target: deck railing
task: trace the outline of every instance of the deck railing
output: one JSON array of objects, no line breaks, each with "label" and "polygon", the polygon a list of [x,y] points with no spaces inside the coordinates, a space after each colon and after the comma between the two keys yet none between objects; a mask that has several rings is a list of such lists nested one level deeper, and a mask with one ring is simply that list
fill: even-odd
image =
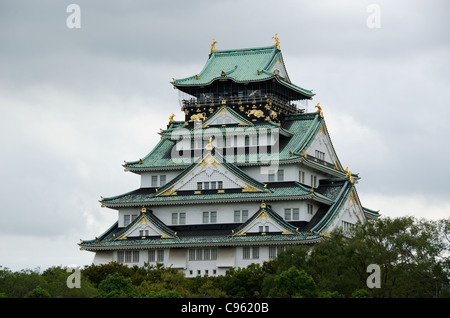
[{"label": "deck railing", "polygon": [[236,98],[238,97],[231,97],[225,98],[221,97],[217,98],[208,98],[196,99],[198,98],[182,99],[180,102],[183,107],[201,107],[212,106],[229,105],[233,106],[238,105],[245,105],[254,104],[254,105],[271,103],[277,106],[283,107],[291,112],[296,113],[303,113],[307,108],[307,100],[303,101],[298,101],[303,107],[298,109],[297,104],[283,100],[274,95],[270,95],[266,96],[244,97]]}]

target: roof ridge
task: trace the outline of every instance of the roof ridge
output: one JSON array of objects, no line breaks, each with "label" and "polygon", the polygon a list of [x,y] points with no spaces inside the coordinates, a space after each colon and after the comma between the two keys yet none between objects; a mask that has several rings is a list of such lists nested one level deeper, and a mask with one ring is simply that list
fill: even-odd
[{"label": "roof ridge", "polygon": [[247,48],[233,49],[219,50],[213,51],[211,55],[217,54],[221,54],[225,53],[234,54],[241,52],[249,52],[258,51],[269,50],[273,50],[277,51],[278,50],[277,47],[273,46],[265,46],[261,47],[256,47],[250,48],[252,47]]}]

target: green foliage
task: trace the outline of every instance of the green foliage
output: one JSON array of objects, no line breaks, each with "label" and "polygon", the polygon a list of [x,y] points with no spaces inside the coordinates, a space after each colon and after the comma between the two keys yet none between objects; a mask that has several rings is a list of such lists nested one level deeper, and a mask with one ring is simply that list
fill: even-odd
[{"label": "green foliage", "polygon": [[299,270],[294,266],[293,266],[287,270],[282,272],[276,277],[274,281],[275,285],[271,290],[269,294],[270,298],[271,297],[306,298],[317,297],[316,289],[316,285],[312,277],[303,270]]},{"label": "green foliage", "polygon": [[13,298],[21,298],[25,297],[25,295],[33,290],[38,286],[41,286],[45,290],[47,283],[39,273],[39,269],[32,270],[26,269],[16,272],[11,272],[8,268],[4,268],[4,269],[0,267],[0,292],[4,294],[6,297]]},{"label": "green foliage", "polygon": [[67,283],[68,277],[72,274],[73,270],[65,268],[58,266],[59,267],[54,266],[45,270],[41,276],[46,282],[46,288],[51,295],[55,295],[55,297],[68,298],[88,298],[93,297],[97,294],[97,290],[92,284],[85,276],[86,275],[81,274],[80,279],[80,288],[68,288]]},{"label": "green foliage", "polygon": [[[420,220],[410,217],[394,218],[383,218],[370,221],[357,227],[350,235],[337,231],[313,247],[307,246],[288,246],[273,260],[262,265],[252,264],[245,268],[230,268],[224,276],[214,277],[202,276],[187,278],[177,270],[159,265],[155,266],[131,267],[114,262],[102,265],[90,265],[81,270],[81,288],[68,288],[67,281],[72,272],[66,268],[58,266],[48,268],[42,273],[37,269],[33,270],[27,269],[16,272],[0,266],[0,298],[85,297],[169,298],[188,297],[241,297],[250,298],[273,297],[308,297],[331,298],[351,297],[356,298],[379,297],[450,297],[450,219],[435,221]],[[368,277],[367,267],[370,263],[380,265],[381,288],[367,288],[366,281]]]},{"label": "green foliage", "polygon": [[251,264],[245,268],[238,268],[236,269],[232,268],[228,270],[225,276],[222,284],[222,288],[226,294],[232,297],[247,298],[256,298],[260,296],[265,273],[262,267],[258,264]]},{"label": "green foliage", "polygon": [[98,288],[98,297],[103,298],[134,298],[139,296],[139,293],[137,289],[132,283],[131,279],[124,277],[118,273],[108,275],[99,285]]},{"label": "green foliage", "polygon": [[351,294],[353,295],[350,297],[355,298],[369,298],[370,296],[368,291],[364,289],[361,289],[356,291],[355,292]]},{"label": "green foliage", "polygon": [[46,290],[41,288],[41,286],[38,286],[24,296],[24,298],[51,298],[51,297],[50,293]]}]

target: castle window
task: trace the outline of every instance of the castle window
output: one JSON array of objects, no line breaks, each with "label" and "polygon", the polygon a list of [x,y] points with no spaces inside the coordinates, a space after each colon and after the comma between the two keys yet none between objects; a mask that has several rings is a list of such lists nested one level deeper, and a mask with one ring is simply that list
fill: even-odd
[{"label": "castle window", "polygon": [[164,250],[160,249],[156,250],[149,250],[148,253],[148,261],[151,262],[156,262],[160,263],[164,262]]},{"label": "castle window", "polygon": [[131,222],[131,215],[124,215],[124,226],[128,226]]},{"label": "castle window", "polygon": [[313,188],[317,187],[317,176],[311,175],[311,187],[315,187]]},{"label": "castle window", "polygon": [[158,185],[158,176],[152,176],[151,179],[151,186],[153,187],[157,187]]},{"label": "castle window", "polygon": [[259,247],[243,247],[243,259],[259,259]]},{"label": "castle window", "polygon": [[127,226],[136,219],[138,215],[136,214],[130,215],[126,214],[128,215],[124,215],[124,226]]},{"label": "castle window", "polygon": [[282,169],[278,169],[277,174],[277,178],[278,180],[276,181],[284,181],[284,170]]},{"label": "castle window", "polygon": [[315,154],[316,158],[317,158],[324,161],[325,159],[325,153],[317,150],[315,150]]},{"label": "castle window", "polygon": [[293,220],[299,220],[299,208],[293,208],[292,212],[293,214],[292,213]]},{"label": "castle window", "polygon": [[269,249],[269,259],[273,259],[276,258],[277,254],[277,246],[270,246]]},{"label": "castle window", "polygon": [[185,212],[182,212],[178,213],[172,213],[172,224],[186,224],[186,214]]},{"label": "castle window", "polygon": [[313,205],[309,204],[307,204],[307,211],[308,209],[307,213],[310,215],[313,215]]},{"label": "castle window", "polygon": [[299,182],[304,184],[305,182],[305,172],[303,171],[299,171]]},{"label": "castle window", "polygon": [[348,231],[354,228],[355,226],[356,225],[345,221],[342,221],[342,228],[344,231]]},{"label": "castle window", "polygon": [[213,223],[217,223],[217,211],[211,211],[209,212],[203,212],[203,222],[204,224]]},{"label": "castle window", "polygon": [[160,175],[160,186],[162,186],[166,184],[166,175]]},{"label": "castle window", "polygon": [[235,223],[246,222],[248,219],[248,210],[235,210],[234,213],[234,221]]},{"label": "castle window", "polygon": [[188,255],[189,259],[189,261],[193,261],[212,260],[216,260],[217,258],[217,248],[198,248],[194,249],[189,249]]},{"label": "castle window", "polygon": [[286,208],[284,209],[285,213],[285,219],[286,221],[290,221],[291,219],[291,210],[290,208]]},{"label": "castle window", "polygon": [[288,221],[295,220],[299,220],[299,208],[285,208],[285,220]]},{"label": "castle window", "polygon": [[139,251],[118,251],[117,256],[117,261],[120,263],[138,263],[139,261]]},{"label": "castle window", "polygon": [[210,182],[197,182],[197,190],[208,190],[213,189],[211,190],[219,189],[223,189],[223,181],[212,181]]}]

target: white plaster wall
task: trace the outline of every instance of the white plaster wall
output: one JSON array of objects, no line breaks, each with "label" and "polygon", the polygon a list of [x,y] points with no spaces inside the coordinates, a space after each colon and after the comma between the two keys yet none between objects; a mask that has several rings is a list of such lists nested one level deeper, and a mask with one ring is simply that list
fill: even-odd
[{"label": "white plaster wall", "polygon": [[114,260],[113,258],[114,254],[114,252],[112,251],[97,251],[95,254],[93,261],[93,265],[99,265],[108,263]]},{"label": "white plaster wall", "polygon": [[166,183],[168,183],[180,173],[182,172],[182,170],[178,170],[172,171],[166,170],[168,171],[147,172],[145,172],[141,173],[141,188],[152,187],[152,176],[157,176],[158,178],[157,185],[159,187],[163,185],[160,182],[160,176],[165,174],[166,178]]},{"label": "white plaster wall", "polygon": [[152,207],[151,209],[155,215],[163,222],[168,225],[172,225],[172,213],[178,213],[182,212],[186,213],[186,224],[203,224],[203,212],[217,211],[217,223],[234,223],[234,210],[248,210],[249,218],[260,209],[260,203],[256,202],[254,203],[244,203],[222,204],[203,204],[184,206],[168,206]]},{"label": "white plaster wall", "polygon": [[[291,208],[291,214],[293,208],[299,208],[299,220],[290,220],[293,221],[310,221],[317,211],[320,205],[311,200],[298,200],[296,201],[291,201],[277,202],[269,203],[274,211],[276,211],[284,220],[285,214],[285,208]],[[313,214],[308,214],[307,204],[313,205]]]},{"label": "white plaster wall", "polygon": [[[218,204],[208,204],[186,205],[167,206],[147,207],[149,209],[153,211],[154,215],[160,219],[164,223],[168,225],[172,225],[172,213],[186,213],[186,225],[203,224],[203,212],[217,211],[217,223],[234,223],[234,210],[248,210],[248,218],[249,218],[260,209],[260,202],[251,202],[247,203],[243,202],[242,203]],[[293,201],[267,201],[266,203],[271,205],[272,209],[284,219],[284,208],[299,208],[299,221],[310,221],[314,214],[318,211],[319,205],[313,201],[309,200],[297,200]],[[139,215],[141,212],[141,208],[134,207],[136,208],[119,208],[119,227],[124,227],[124,215]],[[307,213],[307,204],[313,204],[313,215]],[[290,220],[294,221],[298,220]]]},{"label": "white plaster wall", "polygon": [[141,208],[133,207],[123,207],[125,208],[120,208],[118,211],[118,227],[124,227],[124,215],[139,215],[141,211]]}]

